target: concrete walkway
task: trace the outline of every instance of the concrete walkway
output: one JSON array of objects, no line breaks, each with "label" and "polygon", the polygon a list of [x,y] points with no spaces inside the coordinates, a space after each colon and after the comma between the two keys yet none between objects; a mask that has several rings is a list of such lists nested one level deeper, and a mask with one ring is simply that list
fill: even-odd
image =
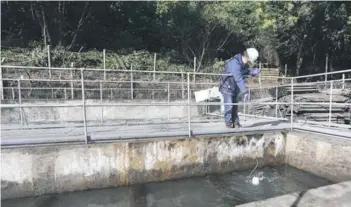
[{"label": "concrete walkway", "polygon": [[[98,125],[100,124],[91,125],[93,124],[88,125],[87,132],[91,140],[101,141],[102,140],[109,140],[147,138],[189,136],[187,120],[182,123],[168,123],[142,124],[134,125],[114,124]],[[85,141],[84,132],[84,128],[82,124],[78,125],[60,124],[44,124],[36,126],[36,128],[32,125],[32,129],[23,129],[22,131],[18,125],[2,125],[2,135],[1,144],[3,145],[20,144],[31,144],[53,142],[74,142]],[[203,121],[201,122],[191,123],[191,129],[194,136],[199,135],[214,134],[237,133],[243,133],[259,131],[263,131],[282,130],[290,128],[290,123],[283,121],[277,121],[268,119],[248,118],[242,118],[242,125],[245,127],[241,129],[227,129],[221,121],[214,121],[207,123]]]},{"label": "concrete walkway", "polygon": [[[31,125],[30,128],[21,129],[19,125],[9,125],[3,124],[1,131],[1,145],[45,144],[48,143],[75,142],[85,142],[84,128],[82,124],[51,124]],[[107,123],[103,125],[97,124],[88,124],[87,133],[92,141],[120,140],[125,139],[159,138],[162,137],[180,137],[189,136],[189,127],[187,121],[186,120],[176,123],[169,123],[137,124]],[[227,129],[224,125],[222,121],[211,120],[207,122],[203,121],[191,122],[191,131],[193,136],[215,134],[259,133],[260,132],[272,131],[291,130],[290,122],[265,118],[249,117],[241,117],[241,122],[244,128],[238,129]],[[306,124],[294,123],[294,129],[328,134],[331,135],[346,137],[351,137],[351,131],[347,129],[332,128],[316,126]]]}]

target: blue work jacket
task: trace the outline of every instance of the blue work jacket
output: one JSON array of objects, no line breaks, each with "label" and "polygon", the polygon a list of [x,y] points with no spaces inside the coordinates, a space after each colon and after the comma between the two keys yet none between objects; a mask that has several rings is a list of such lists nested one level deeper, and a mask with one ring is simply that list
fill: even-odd
[{"label": "blue work jacket", "polygon": [[242,95],[248,92],[248,90],[245,83],[245,76],[249,75],[250,71],[245,65],[242,61],[242,56],[243,55],[239,54],[226,61],[224,71],[221,76],[220,79],[219,91],[223,93],[237,95],[240,93]]}]

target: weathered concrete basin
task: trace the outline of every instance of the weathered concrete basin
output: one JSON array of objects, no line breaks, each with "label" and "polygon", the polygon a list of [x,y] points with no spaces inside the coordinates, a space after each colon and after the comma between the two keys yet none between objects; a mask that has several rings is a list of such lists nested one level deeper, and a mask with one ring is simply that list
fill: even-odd
[{"label": "weathered concrete basin", "polygon": [[90,189],[112,187],[141,183],[159,181],[195,176],[201,176],[212,173],[221,173],[254,168],[258,160],[259,166],[272,165],[277,165],[285,163],[335,182],[341,182],[351,180],[351,140],[300,132],[273,132],[261,134],[251,134],[230,136],[226,135],[211,135],[192,138],[149,139],[85,145],[69,145],[3,149],[1,153],[2,163],[1,162],[2,199],[12,198]]},{"label": "weathered concrete basin", "polygon": [[285,155],[285,134],[278,132],[266,134],[233,136],[204,136],[196,138],[152,139],[140,141],[124,141],[112,143],[85,145],[69,145],[6,149],[2,149],[2,173],[1,177],[2,185],[2,199],[72,191],[119,186],[193,176],[201,176],[205,174],[226,172],[251,168],[255,167],[257,158],[260,166],[284,163]]}]

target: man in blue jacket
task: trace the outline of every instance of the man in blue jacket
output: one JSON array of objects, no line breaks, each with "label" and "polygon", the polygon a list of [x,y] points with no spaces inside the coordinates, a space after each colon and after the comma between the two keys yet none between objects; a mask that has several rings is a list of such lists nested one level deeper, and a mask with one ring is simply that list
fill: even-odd
[{"label": "man in blue jacket", "polygon": [[248,90],[245,83],[245,76],[257,77],[260,73],[260,69],[257,68],[252,70],[248,70],[248,65],[254,63],[257,59],[259,55],[258,51],[254,48],[249,48],[241,54],[238,54],[226,61],[224,71],[220,79],[220,83],[219,90],[223,96],[224,104],[224,116],[226,127],[231,128],[239,128],[241,127],[238,114],[238,105],[226,105],[229,104],[234,104],[238,103],[238,98],[239,94],[242,96],[244,103],[248,103],[249,97]]}]

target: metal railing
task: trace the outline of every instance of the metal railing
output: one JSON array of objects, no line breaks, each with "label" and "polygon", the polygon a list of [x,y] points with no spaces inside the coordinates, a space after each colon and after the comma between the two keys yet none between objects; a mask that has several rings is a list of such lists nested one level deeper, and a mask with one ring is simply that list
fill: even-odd
[{"label": "metal railing", "polygon": [[[1,86],[1,91],[10,89],[12,92],[17,91],[17,96],[13,95],[12,100],[18,101],[18,103],[11,103],[1,104],[1,109],[14,109],[18,108],[20,111],[20,120],[21,128],[25,129],[24,125],[23,108],[30,108],[65,107],[80,107],[83,119],[84,137],[85,142],[89,144],[90,138],[88,131],[87,108],[94,107],[98,107],[102,109],[104,107],[115,107],[124,106],[128,107],[135,106],[156,106],[161,107],[182,106],[187,107],[188,136],[192,137],[192,124],[191,107],[207,106],[223,106],[223,103],[212,103],[208,102],[202,103],[194,103],[192,93],[197,86],[216,86],[218,82],[201,82],[191,81],[192,77],[207,76],[211,76],[210,80],[217,80],[220,74],[206,73],[177,72],[159,71],[117,70],[107,69],[103,71],[99,69],[69,68],[57,68],[57,70],[65,70],[69,71],[76,70],[80,71],[79,79],[65,79],[61,80],[53,79],[15,79],[7,77],[1,79],[1,84],[4,81],[12,81],[17,83],[16,87]],[[350,107],[351,103],[333,103],[333,91],[336,82],[341,84],[340,89],[351,89],[348,83],[350,80],[351,69],[342,71],[295,77],[270,77],[278,80],[278,84],[274,86],[262,86],[255,88],[250,88],[249,92],[251,99],[249,103],[226,104],[224,105],[236,105],[245,109],[241,114],[245,117],[265,117],[260,115],[250,114],[247,109],[258,104],[265,105],[270,105],[275,107],[275,116],[268,116],[272,119],[290,121],[290,129],[294,129],[294,122],[302,122],[294,116],[294,108],[300,105],[312,105],[329,106],[329,114],[327,126],[340,126],[342,125],[332,123],[332,116],[333,106],[341,106]],[[151,103],[103,103],[103,91],[112,89],[107,87],[103,88],[101,83],[123,83],[130,84],[130,98],[133,99],[133,94],[137,89],[133,87],[133,83],[146,83],[150,84],[150,81],[133,79],[133,73],[168,74],[181,77],[181,81],[156,81],[152,80],[152,84],[162,84],[167,92],[167,102]],[[23,103],[23,90],[31,90],[36,89],[31,87],[22,87],[23,83],[28,81],[47,82],[63,82],[70,83],[72,87],[44,87],[38,89],[51,90],[65,90],[65,100],[67,97],[67,90],[70,90],[72,95],[76,91],[80,92],[79,100],[82,102],[68,103]],[[321,84],[320,82],[298,83],[299,79],[329,75],[341,74],[343,79],[324,81],[321,83],[329,86],[329,102],[310,102],[294,101],[295,89],[300,86]],[[89,71],[108,72],[114,72],[116,73],[125,72],[129,73],[130,80],[122,81],[114,81],[92,80],[86,79],[84,73]],[[99,95],[100,103],[87,103],[86,93],[90,91],[99,91]],[[284,87],[289,89],[290,99],[285,102],[279,101],[278,90]],[[182,99],[187,100],[187,103],[171,103],[171,91],[180,91]],[[275,89],[275,97],[272,97],[272,101],[264,102],[263,103],[257,102],[266,95],[262,91]],[[278,117],[279,106],[288,105],[291,113],[284,117]],[[48,67],[30,67],[8,66],[1,66],[2,68],[15,69],[27,69],[29,68],[42,70],[46,70]],[[90,87],[86,88],[86,84],[99,84],[99,88]],[[260,91],[259,97],[254,95],[254,91]],[[51,68],[51,78],[54,74],[55,68]],[[172,85],[181,85],[175,89],[170,87]],[[103,113],[101,113],[101,124],[103,121]],[[307,121],[313,123],[324,124],[319,122],[313,122]],[[163,89],[150,89],[154,91]],[[182,80],[186,75],[186,81]],[[4,99],[3,92],[2,94],[2,101]],[[288,85],[286,79],[290,82]],[[167,118],[170,119],[169,113]],[[55,99],[53,95],[51,99]],[[279,80],[286,80],[281,82]]]}]

